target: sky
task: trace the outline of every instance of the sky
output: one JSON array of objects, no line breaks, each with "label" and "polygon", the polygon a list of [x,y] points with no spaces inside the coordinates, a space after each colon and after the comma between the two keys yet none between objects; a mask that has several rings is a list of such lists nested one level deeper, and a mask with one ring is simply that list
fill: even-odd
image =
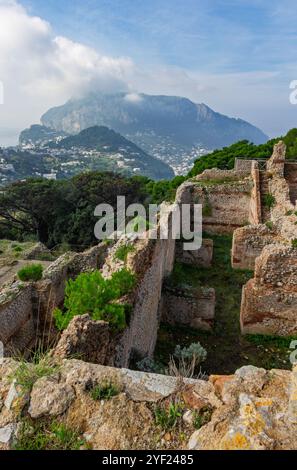
[{"label": "sky", "polygon": [[290,104],[290,83],[297,78],[297,11],[296,0],[196,0],[0,0],[0,100],[3,93],[4,102],[0,106],[0,145],[16,144],[19,131],[40,120],[41,115],[50,107],[62,104],[72,97],[79,97],[91,90],[106,92],[122,91],[185,96],[196,102],[204,102],[218,112],[247,120],[259,127],[269,136],[278,136],[297,126],[297,105]]}]

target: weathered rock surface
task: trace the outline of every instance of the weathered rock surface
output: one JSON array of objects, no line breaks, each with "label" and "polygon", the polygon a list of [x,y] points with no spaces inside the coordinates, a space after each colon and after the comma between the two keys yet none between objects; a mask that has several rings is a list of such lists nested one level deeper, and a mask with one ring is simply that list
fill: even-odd
[{"label": "weathered rock surface", "polygon": [[66,329],[62,334],[61,338],[54,351],[54,356],[63,359],[76,357],[88,362],[103,364],[112,364],[112,343],[110,331],[108,323],[101,321],[94,321],[87,315],[83,315],[74,317]]},{"label": "weathered rock surface", "polygon": [[280,450],[297,448],[296,427],[294,420],[296,416],[296,384],[294,377],[296,377],[296,368],[294,373],[277,370],[267,371],[250,366],[246,366],[238,370],[230,380],[224,378],[223,385],[220,389],[223,405],[215,410],[211,421],[193,434],[189,442],[189,449],[202,450]]},{"label": "weathered rock surface", "polygon": [[[237,370],[233,376],[213,376],[207,381],[185,379],[183,383],[177,378],[122,369],[117,369],[83,362],[76,360],[64,360],[52,377],[43,377],[36,381],[31,392],[26,401],[19,403],[20,395],[16,394],[12,400],[7,400],[12,385],[11,378],[18,364],[6,358],[0,366],[0,449],[10,449],[17,438],[19,425],[28,413],[33,424],[58,419],[79,432],[90,448],[111,450],[148,449],[211,449],[230,450],[237,449],[297,449],[297,366],[292,372],[277,370],[268,371],[251,366],[247,366]],[[155,423],[155,407],[166,406],[173,402],[183,407],[177,431],[166,432]],[[94,385],[113,384],[118,390],[118,394],[109,400],[93,400],[90,391]],[[210,421],[195,432],[193,423],[196,413],[206,408],[213,411]],[[9,409],[5,404],[10,403]]]},{"label": "weathered rock surface", "polygon": [[28,412],[32,418],[40,418],[44,416],[59,416],[67,410],[75,397],[74,389],[68,384],[59,383],[58,380],[43,377],[37,381],[33,387],[31,394],[30,404]]}]

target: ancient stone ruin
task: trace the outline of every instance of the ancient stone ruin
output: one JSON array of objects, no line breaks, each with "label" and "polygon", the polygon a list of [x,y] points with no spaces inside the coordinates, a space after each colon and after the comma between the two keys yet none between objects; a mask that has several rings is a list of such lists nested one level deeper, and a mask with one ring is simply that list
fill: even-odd
[{"label": "ancient stone ruin", "polygon": [[[155,448],[152,406],[180,396],[185,404],[183,419],[186,442],[160,439],[160,448],[219,449],[296,449],[296,371],[268,371],[247,366],[236,371],[234,376],[212,376],[207,380],[183,379],[128,370],[134,359],[153,358],[160,322],[210,331],[215,323],[216,293],[214,288],[203,286],[196,288],[172,282],[171,274],[175,262],[208,268],[212,266],[213,248],[212,235],[233,234],[232,268],[254,270],[254,277],[243,287],[240,320],[242,334],[270,334],[282,336],[297,335],[297,163],[285,161],[285,145],[281,142],[275,146],[272,157],[267,161],[238,159],[233,170],[208,170],[181,185],[177,192],[175,204],[202,204],[204,241],[200,250],[184,251],[181,241],[145,238],[122,239],[111,245],[102,243],[82,253],[65,253],[45,270],[41,282],[23,283],[15,279],[0,290],[0,340],[4,346],[5,356],[26,355],[35,348],[40,340],[51,350],[51,356],[61,364],[58,374],[37,380],[24,402],[17,389],[11,392],[8,377],[18,364],[6,358],[1,366],[0,385],[0,448],[10,448],[19,422],[16,401],[21,408],[28,404],[30,418],[64,416],[81,429],[86,440],[96,449]],[[65,282],[85,271],[100,270],[106,279],[124,267],[134,273],[137,281],[132,293],[125,300],[132,306],[127,328],[115,333],[107,322],[96,322],[87,315],[75,317],[61,336],[57,331],[52,314],[55,307],[63,306]],[[89,387],[105,379],[117,383],[119,394],[103,408],[92,402],[88,393]],[[195,409],[211,409],[210,421],[194,432],[193,423]],[[134,245],[123,262],[115,256],[118,248],[128,243]],[[172,206],[166,214],[172,231]]]}]

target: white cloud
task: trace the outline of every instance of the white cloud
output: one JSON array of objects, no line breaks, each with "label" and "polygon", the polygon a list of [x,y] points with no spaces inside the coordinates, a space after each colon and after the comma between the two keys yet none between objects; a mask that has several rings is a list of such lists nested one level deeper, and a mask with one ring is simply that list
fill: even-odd
[{"label": "white cloud", "polygon": [[101,55],[93,49],[72,41],[64,37],[55,36],[49,24],[41,18],[30,16],[22,6],[13,0],[0,0],[0,77],[4,90],[4,104],[0,108],[0,127],[21,129],[33,122],[38,122],[41,114],[51,106],[60,104],[73,96],[77,96],[89,90],[116,91],[128,90],[127,81],[127,76],[131,74],[134,66],[132,60],[124,57],[116,58]]},{"label": "white cloud", "polygon": [[[210,74],[186,70],[178,67],[146,64],[138,68],[129,57],[114,57],[106,56],[91,48],[73,41],[68,38],[55,35],[50,24],[41,18],[32,16],[15,0],[0,0],[0,80],[4,89],[4,104],[0,105],[0,145],[15,143],[19,131],[33,123],[39,122],[40,116],[49,108],[63,103],[73,96],[79,96],[90,90],[115,91],[127,91],[126,98],[131,103],[137,103],[142,99],[138,92],[185,96],[196,102],[204,102],[219,112],[246,119],[262,128],[267,133],[276,135],[292,126],[295,121],[296,108],[289,104],[289,82],[297,78],[297,70],[295,64],[287,64],[286,68],[278,72],[262,71],[229,74],[217,73]],[[9,140],[2,136],[9,136]]]},{"label": "white cloud", "polygon": [[137,93],[129,93],[124,96],[125,101],[136,104],[141,102],[143,99],[141,95]]}]

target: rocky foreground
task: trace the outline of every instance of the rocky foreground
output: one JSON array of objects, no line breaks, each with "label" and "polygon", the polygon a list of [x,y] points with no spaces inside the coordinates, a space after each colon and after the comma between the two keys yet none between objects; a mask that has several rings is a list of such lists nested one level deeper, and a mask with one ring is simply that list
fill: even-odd
[{"label": "rocky foreground", "polygon": [[[0,366],[0,449],[26,449],[38,435],[40,449],[43,445],[54,423],[60,423],[79,437],[78,445],[80,449],[127,449],[189,449],[193,450],[212,449],[226,450],[245,449],[297,449],[297,367],[292,371],[276,370],[268,371],[250,366],[241,367],[233,376],[211,376],[208,381],[192,380],[106,367],[75,360],[69,360],[39,369],[35,375],[26,371],[27,366],[5,358]],[[98,393],[103,385],[114,392],[109,396]]]}]

